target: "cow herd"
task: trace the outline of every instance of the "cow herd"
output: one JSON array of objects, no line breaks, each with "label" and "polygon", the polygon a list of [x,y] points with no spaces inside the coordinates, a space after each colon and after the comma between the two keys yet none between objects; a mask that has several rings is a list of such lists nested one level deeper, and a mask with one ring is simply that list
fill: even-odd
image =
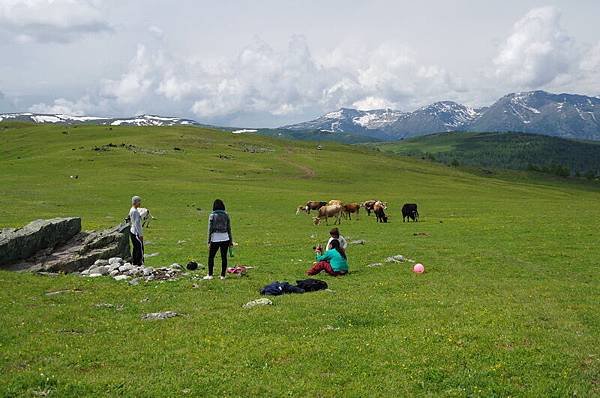
[{"label": "cow herd", "polygon": [[[379,200],[370,200],[360,203],[345,203],[340,200],[331,200],[329,201],[309,201],[302,205],[297,207],[296,214],[305,213],[310,215],[312,210],[317,212],[317,216],[312,218],[315,225],[319,225],[324,218],[327,225],[329,218],[334,218],[334,224],[341,224],[342,217],[351,220],[354,213],[356,221],[359,218],[360,208],[364,208],[369,216],[374,212],[377,222],[388,223],[388,217],[385,212],[387,208],[387,202],[383,202]],[[405,203],[402,208],[403,221],[418,221],[419,215],[416,204],[412,203]]]}]

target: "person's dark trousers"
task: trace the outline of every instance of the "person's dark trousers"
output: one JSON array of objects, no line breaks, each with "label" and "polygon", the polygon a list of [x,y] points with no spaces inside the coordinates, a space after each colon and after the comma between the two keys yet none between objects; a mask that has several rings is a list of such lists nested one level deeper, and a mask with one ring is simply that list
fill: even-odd
[{"label": "person's dark trousers", "polygon": [[133,246],[132,255],[132,264],[135,265],[140,266],[138,265],[143,265],[143,252],[144,250],[143,243],[138,236],[132,233],[130,233],[131,241]]},{"label": "person's dark trousers", "polygon": [[208,275],[213,275],[214,264],[214,260],[217,252],[220,250],[221,255],[222,265],[221,276],[225,276],[227,268],[227,252],[231,241],[225,241],[223,242],[211,242],[209,248],[208,271]]}]

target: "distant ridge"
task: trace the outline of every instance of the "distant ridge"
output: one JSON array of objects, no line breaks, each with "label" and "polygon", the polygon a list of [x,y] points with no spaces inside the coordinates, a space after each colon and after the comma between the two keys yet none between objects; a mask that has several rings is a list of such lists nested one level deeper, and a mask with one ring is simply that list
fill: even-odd
[{"label": "distant ridge", "polygon": [[153,115],[142,115],[126,118],[114,118],[87,116],[74,116],[62,114],[45,114],[27,113],[12,113],[0,114],[0,121],[20,121],[36,123],[69,124],[89,124],[119,126],[121,125],[130,126],[168,126],[183,125],[206,126],[198,122],[190,119],[172,117],[165,117]]},{"label": "distant ridge", "polygon": [[553,94],[543,91],[529,91],[509,94],[501,98],[489,107],[476,109],[450,101],[437,102],[408,113],[390,109],[365,111],[348,108],[342,108],[337,111],[328,113],[314,120],[281,127],[283,129],[295,130],[320,129],[325,131],[351,133],[393,141],[411,137],[452,131],[513,132],[523,132],[578,139],[600,140],[600,98],[569,94]]}]

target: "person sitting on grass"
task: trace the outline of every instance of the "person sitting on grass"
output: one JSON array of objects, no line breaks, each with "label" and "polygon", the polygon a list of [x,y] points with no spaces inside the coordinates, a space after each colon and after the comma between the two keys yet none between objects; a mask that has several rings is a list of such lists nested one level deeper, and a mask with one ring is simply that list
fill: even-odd
[{"label": "person sitting on grass", "polygon": [[343,236],[340,235],[340,230],[336,227],[330,231],[330,237],[327,243],[326,247],[329,247],[331,243],[335,238],[339,241],[341,248],[345,251],[347,248],[348,244],[346,240]]},{"label": "person sitting on grass", "polygon": [[339,276],[347,274],[348,270],[348,265],[345,250],[340,246],[340,242],[336,239],[332,239],[329,244],[328,249],[323,255],[321,247],[317,247],[315,251],[316,253],[316,261],[311,268],[306,273],[311,276],[319,273],[323,270],[332,276]]}]

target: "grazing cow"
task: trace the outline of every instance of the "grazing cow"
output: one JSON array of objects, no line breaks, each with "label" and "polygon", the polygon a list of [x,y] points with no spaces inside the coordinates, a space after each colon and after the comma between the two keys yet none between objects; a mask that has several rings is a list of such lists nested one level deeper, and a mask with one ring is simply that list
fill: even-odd
[{"label": "grazing cow", "polygon": [[326,221],[326,225],[328,225],[328,218],[332,217],[337,220],[333,224],[341,224],[341,217],[343,209],[341,205],[328,205],[324,206],[318,209],[319,215],[314,218],[314,224],[319,225],[323,217]]},{"label": "grazing cow", "polygon": [[323,206],[327,205],[327,202],[319,201],[308,201],[305,205],[299,206],[297,209],[296,214],[298,214],[302,211],[305,211],[309,215],[311,210],[318,210]]},{"label": "grazing cow", "polygon": [[368,215],[369,217],[372,211],[373,213],[375,204],[379,202],[379,203],[383,205],[385,211],[386,208],[387,210],[387,204],[386,202],[382,202],[378,200],[368,200],[370,201],[365,201],[362,206],[366,209]]},{"label": "grazing cow", "polygon": [[382,202],[378,201],[373,205],[373,210],[376,216],[376,221],[379,222],[386,223],[388,222],[388,218],[386,215],[384,209],[385,211],[386,206]]},{"label": "grazing cow", "polygon": [[351,203],[349,204],[345,204],[342,206],[344,212],[348,217],[351,221],[351,215],[352,213],[356,213],[356,218],[357,220],[359,216],[359,212],[361,205],[358,203]]},{"label": "grazing cow", "polygon": [[411,218],[414,222],[418,222],[419,216],[419,214],[417,208],[417,204],[411,203],[405,203],[402,208],[403,222],[408,219],[409,223]]}]

